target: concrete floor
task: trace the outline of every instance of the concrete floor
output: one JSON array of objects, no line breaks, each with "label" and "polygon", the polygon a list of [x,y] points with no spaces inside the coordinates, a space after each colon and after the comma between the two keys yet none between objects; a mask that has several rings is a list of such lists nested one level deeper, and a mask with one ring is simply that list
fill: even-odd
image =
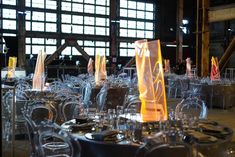
[{"label": "concrete floor", "polygon": [[225,110],[219,109],[212,109],[208,111],[208,119],[211,120],[219,122],[219,123],[229,127],[234,130],[232,131],[234,132],[232,141],[235,142],[235,107]]}]

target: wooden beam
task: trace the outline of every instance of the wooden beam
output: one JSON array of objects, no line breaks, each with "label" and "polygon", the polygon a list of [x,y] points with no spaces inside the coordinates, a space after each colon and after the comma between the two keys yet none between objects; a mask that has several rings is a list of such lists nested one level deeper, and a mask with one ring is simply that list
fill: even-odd
[{"label": "wooden beam", "polygon": [[77,42],[76,43],[74,46],[82,55],[88,62],[90,57],[80,46],[79,46]]},{"label": "wooden beam", "polygon": [[130,67],[135,64],[135,57],[132,57],[126,64],[124,67]]},{"label": "wooden beam", "polygon": [[235,37],[234,37],[227,48],[223,55],[219,61],[219,67],[220,71],[224,71],[223,70],[228,62],[230,58],[235,51]]},{"label": "wooden beam", "polygon": [[176,28],[177,26],[176,31],[176,42],[177,46],[176,51],[176,61],[177,63],[179,59],[180,60],[182,61],[183,57],[183,33],[182,29],[183,25],[182,21],[183,19],[183,6],[184,0],[177,0],[177,13]]},{"label": "wooden beam", "polygon": [[24,54],[26,54],[25,50],[26,52],[25,43],[25,35],[26,31],[25,26],[25,0],[19,0],[18,3],[19,3],[18,5],[17,16],[18,20],[17,25],[18,29],[17,33],[18,31],[18,66],[24,69],[25,67],[26,69],[26,55]]},{"label": "wooden beam", "polygon": [[45,60],[45,66],[49,65],[52,61],[58,57],[61,53],[68,45],[68,44],[66,41],[64,44],[59,47],[56,51]]},{"label": "wooden beam", "polygon": [[209,29],[208,16],[209,0],[202,0],[202,43],[201,60],[201,76],[203,77],[208,76],[209,72]]},{"label": "wooden beam", "polygon": [[77,39],[71,38],[67,39],[65,39],[65,43],[58,48],[55,52],[46,59],[45,64],[46,65],[50,64],[54,59],[58,57],[61,53],[67,46],[71,46],[74,47],[81,53],[84,58],[88,61],[90,57],[89,56],[79,45],[77,42]]},{"label": "wooden beam", "polygon": [[216,7],[212,7],[210,8],[208,13],[209,19],[210,24],[212,22],[214,22],[223,21],[235,19],[235,3],[233,4],[227,5]]}]

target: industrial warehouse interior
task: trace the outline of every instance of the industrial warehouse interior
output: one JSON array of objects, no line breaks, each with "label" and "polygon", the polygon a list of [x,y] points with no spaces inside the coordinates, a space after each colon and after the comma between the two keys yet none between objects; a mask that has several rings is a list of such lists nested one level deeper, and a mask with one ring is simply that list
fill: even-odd
[{"label": "industrial warehouse interior", "polygon": [[0,107],[1,127],[0,131],[1,139],[0,152],[2,157],[164,157],[235,157],[235,24],[235,0],[229,0],[0,0],[0,49],[1,103]]}]

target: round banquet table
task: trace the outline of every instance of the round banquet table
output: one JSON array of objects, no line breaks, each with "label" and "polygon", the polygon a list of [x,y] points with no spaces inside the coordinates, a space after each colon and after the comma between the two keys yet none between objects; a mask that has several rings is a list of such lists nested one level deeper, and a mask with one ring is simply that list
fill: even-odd
[{"label": "round banquet table", "polygon": [[[79,141],[81,145],[82,150],[81,153],[81,157],[135,157],[137,150],[144,144],[136,143],[131,143],[124,140],[122,141],[116,142],[112,142],[98,141],[87,138],[84,134],[73,132],[72,133],[72,137]],[[212,157],[224,157],[223,152],[229,144],[232,138],[233,134],[232,129],[225,127],[230,130],[229,131],[229,135],[228,133],[224,138],[218,138],[218,142],[200,143],[190,143],[197,151],[197,153],[199,153],[205,156]],[[62,128],[68,129],[72,124],[72,123],[75,124],[75,119],[69,121],[62,124]]]}]

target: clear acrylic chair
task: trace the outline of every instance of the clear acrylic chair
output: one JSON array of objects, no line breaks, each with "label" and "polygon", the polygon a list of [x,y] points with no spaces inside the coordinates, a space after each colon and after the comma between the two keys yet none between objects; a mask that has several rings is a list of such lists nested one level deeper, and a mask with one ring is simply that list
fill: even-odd
[{"label": "clear acrylic chair", "polygon": [[38,133],[38,126],[44,121],[49,121],[54,122],[56,119],[57,115],[57,111],[49,104],[45,104],[45,102],[43,101],[29,101],[22,110],[22,113],[25,119],[25,125],[27,129],[29,141],[30,143],[30,156],[35,157],[41,156],[40,155],[38,151],[38,147],[37,143],[39,134]]},{"label": "clear acrylic chair", "polygon": [[108,87],[109,89],[108,84],[104,84],[102,88],[101,88],[99,93],[98,93],[96,97],[97,109],[99,112],[104,110],[105,108],[106,98],[107,100],[108,89]]},{"label": "clear acrylic chair", "polygon": [[58,125],[52,122],[48,121],[44,122],[42,122],[38,128],[38,141],[36,141],[37,145],[38,153],[41,157],[80,157],[81,151],[81,147],[78,141],[75,137],[72,137],[69,133],[64,130]]},{"label": "clear acrylic chair", "polygon": [[189,97],[185,99],[184,99],[178,104],[177,105],[175,111],[175,116],[176,120],[182,120],[184,118],[188,118],[188,119],[192,118],[201,119],[206,119],[207,117],[207,108],[204,102],[200,99],[196,97]]},{"label": "clear acrylic chair", "polygon": [[61,120],[65,122],[66,121],[70,120],[78,116],[84,112],[84,107],[81,101],[77,100],[73,100],[69,101],[66,100],[59,105],[60,115]]}]

